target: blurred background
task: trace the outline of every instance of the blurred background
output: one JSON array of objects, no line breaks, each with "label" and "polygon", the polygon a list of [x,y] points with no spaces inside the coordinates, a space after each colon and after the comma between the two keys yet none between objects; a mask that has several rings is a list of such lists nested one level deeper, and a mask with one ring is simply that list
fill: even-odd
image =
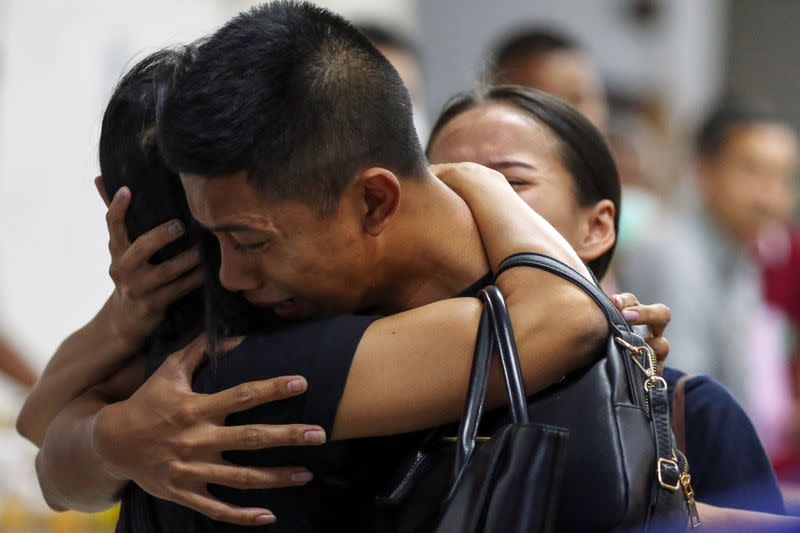
[{"label": "blurred background", "polygon": [[[614,272],[605,285],[635,292],[643,302],[662,301],[674,309],[674,324],[667,333],[674,347],[669,362],[692,373],[710,373],[725,384],[747,408],[783,480],[797,479],[798,403],[795,357],[800,319],[800,239],[794,225],[798,144],[793,132],[800,124],[799,2],[795,0],[493,0],[333,0],[316,2],[372,29],[371,35],[401,72],[412,93],[419,132],[424,141],[438,110],[453,93],[472,87],[487,74],[487,60],[519,36],[509,81],[536,85],[579,106],[595,104],[594,123],[608,136],[624,181],[622,236]],[[97,143],[103,109],[115,83],[133,60],[160,47],[186,42],[212,31],[252,2],[237,0],[71,0],[0,0],[0,370],[0,502],[0,531],[100,531],[112,528],[114,513],[91,517],[49,514],[40,498],[33,470],[34,449],[15,434],[13,422],[27,388],[63,338],[89,320],[111,292],[103,205],[91,181],[98,172]],[[698,144],[698,130],[713,117],[737,128],[716,150],[712,166]],[[540,45],[523,45],[533,33]]]}]

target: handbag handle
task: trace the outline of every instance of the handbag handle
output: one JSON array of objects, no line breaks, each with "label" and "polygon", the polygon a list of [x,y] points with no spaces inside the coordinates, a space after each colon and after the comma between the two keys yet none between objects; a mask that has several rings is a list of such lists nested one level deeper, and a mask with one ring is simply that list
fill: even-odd
[{"label": "handbag handle", "polygon": [[[499,266],[494,276],[494,280],[507,269],[520,266],[535,268],[557,275],[581,289],[599,306],[605,316],[607,323],[616,342],[629,351],[632,356],[632,360],[651,381],[659,377],[655,373],[657,363],[655,354],[642,337],[635,333],[619,311],[604,292],[599,288],[599,284],[593,276],[595,284],[564,263],[551,257],[537,253],[524,252],[512,255],[505,259]],[[645,368],[640,359],[651,368]]]},{"label": "handbag handle", "polygon": [[529,419],[527,407],[527,398],[516,345],[506,303],[499,288],[493,285],[480,290],[479,297],[485,302],[479,325],[465,408],[465,414],[459,426],[455,462],[455,479],[457,479],[475,447],[475,441],[484,406],[492,354],[496,348],[500,358],[508,396],[513,423],[527,423]]},{"label": "handbag handle", "polygon": [[617,336],[631,342],[630,336],[634,335],[629,326],[619,311],[610,301],[603,291],[569,266],[554,258],[536,253],[519,253],[508,257],[501,263],[494,277],[495,281],[499,275],[507,269],[519,266],[523,266],[541,269],[556,275],[572,283],[580,288],[596,302],[603,312],[609,325]]}]

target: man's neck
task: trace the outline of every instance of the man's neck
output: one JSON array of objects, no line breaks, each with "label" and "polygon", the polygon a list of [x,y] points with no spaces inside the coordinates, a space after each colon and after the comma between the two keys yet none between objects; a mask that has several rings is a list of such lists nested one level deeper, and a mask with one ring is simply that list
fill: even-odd
[{"label": "man's neck", "polygon": [[490,268],[477,227],[468,206],[461,198],[434,176],[418,181],[404,180],[400,207],[388,229],[385,256],[373,299],[381,311],[394,312],[409,309],[454,296],[489,272]]}]

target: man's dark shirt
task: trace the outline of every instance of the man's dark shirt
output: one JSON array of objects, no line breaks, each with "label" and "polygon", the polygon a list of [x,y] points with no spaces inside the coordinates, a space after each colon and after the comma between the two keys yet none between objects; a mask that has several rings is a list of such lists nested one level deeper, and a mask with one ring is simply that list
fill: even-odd
[{"label": "man's dark shirt", "polygon": [[[775,473],[753,426],[743,409],[723,386],[707,376],[695,376],[685,382],[685,421],[686,453],[697,500],[711,505],[779,514],[784,514],[784,504]],[[672,368],[665,368],[663,377],[667,381],[670,398],[677,382],[685,374]]]}]

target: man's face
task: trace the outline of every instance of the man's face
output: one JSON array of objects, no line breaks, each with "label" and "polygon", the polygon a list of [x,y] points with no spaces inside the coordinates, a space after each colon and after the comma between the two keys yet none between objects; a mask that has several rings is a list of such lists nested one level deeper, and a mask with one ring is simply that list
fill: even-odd
[{"label": "man's face", "polygon": [[732,129],[726,137],[722,150],[714,159],[702,162],[699,168],[700,184],[711,212],[718,222],[744,245],[752,245],[761,230],[770,223],[781,222],[790,216],[794,205],[794,182],[798,160],[796,137],[790,129],[778,124],[761,123],[739,126]]},{"label": "man's face", "polygon": [[296,201],[271,201],[250,183],[245,172],[210,178],[182,173],[181,178],[193,217],[217,236],[221,252],[220,281],[227,290],[242,293],[249,302],[257,306],[268,307],[284,318],[300,318],[354,311],[361,308],[370,283],[371,261],[374,255],[364,234],[360,215],[353,202],[341,201],[333,214],[322,216],[310,206]]}]

